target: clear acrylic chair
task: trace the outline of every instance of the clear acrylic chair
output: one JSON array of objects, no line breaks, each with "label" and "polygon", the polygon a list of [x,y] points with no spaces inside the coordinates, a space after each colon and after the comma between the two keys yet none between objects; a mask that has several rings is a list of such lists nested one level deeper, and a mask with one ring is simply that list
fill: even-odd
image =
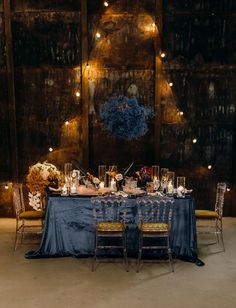
[{"label": "clear acrylic chair", "polygon": [[[126,210],[127,202],[124,197],[108,196],[102,197],[95,197],[91,198],[91,202],[93,207],[93,213],[95,228],[94,255],[92,265],[92,271],[94,271],[97,260],[97,254],[99,249],[123,249],[123,254],[124,262],[126,271],[128,271],[127,246],[126,241],[126,232],[127,228],[126,219]],[[117,243],[115,246],[115,241]]]},{"label": "clear acrylic chair", "polygon": [[[174,198],[156,197],[151,197],[147,196],[143,197],[137,198],[138,212],[138,219],[139,241],[139,248],[137,264],[137,272],[139,272],[142,256],[143,250],[151,250],[149,249],[166,251],[168,255],[168,258],[171,271],[173,272],[174,270],[172,259],[172,254],[170,244],[170,234],[174,201]],[[152,245],[149,244],[151,239]]]},{"label": "clear acrylic chair", "polygon": [[21,244],[23,243],[25,233],[42,233],[43,223],[45,214],[43,210],[36,211],[34,210],[26,210],[25,207],[23,195],[23,185],[21,184],[14,184],[12,188],[13,198],[13,206],[15,211],[16,219],[16,228],[15,239],[14,250],[16,250],[18,245],[19,239]]},{"label": "clear acrylic chair", "polygon": [[225,251],[225,249],[223,237],[223,226],[222,222],[223,214],[224,199],[224,195],[226,191],[226,183],[222,182],[224,183],[218,182],[220,183],[217,183],[216,195],[215,208],[214,210],[195,210],[195,214],[197,221],[197,233],[200,234],[214,234],[216,237],[217,243],[219,244],[221,239],[223,251]]}]

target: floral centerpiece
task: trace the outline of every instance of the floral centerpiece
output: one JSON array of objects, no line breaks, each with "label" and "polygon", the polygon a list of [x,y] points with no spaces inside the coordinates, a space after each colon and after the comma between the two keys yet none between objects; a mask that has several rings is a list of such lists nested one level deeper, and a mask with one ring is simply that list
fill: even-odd
[{"label": "floral centerpiece", "polygon": [[120,139],[131,140],[136,139],[146,134],[148,130],[147,122],[149,117],[153,114],[152,110],[148,106],[140,106],[135,96],[130,98],[125,96],[113,96],[106,102],[101,106],[100,111],[100,117],[104,125],[105,129],[109,131],[112,135]]},{"label": "floral centerpiece", "polygon": [[136,175],[138,178],[138,186],[141,187],[145,188],[147,183],[150,182],[151,182],[152,174],[152,168],[145,166],[143,167],[138,171],[136,171]]},{"label": "floral centerpiece", "polygon": [[61,183],[60,183],[62,179],[62,175],[55,165],[51,164],[52,163],[44,162],[42,163],[38,162],[38,163],[30,167],[29,168],[29,172],[26,178],[26,182],[27,186],[29,189],[29,205],[33,207],[34,209],[39,210],[41,207],[41,198],[45,197],[48,188],[51,187],[55,189],[59,187]]}]

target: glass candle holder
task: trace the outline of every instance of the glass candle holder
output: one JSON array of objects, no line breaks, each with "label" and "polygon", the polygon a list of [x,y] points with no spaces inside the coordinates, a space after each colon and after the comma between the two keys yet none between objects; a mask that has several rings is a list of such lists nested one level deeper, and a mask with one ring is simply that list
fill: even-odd
[{"label": "glass candle holder", "polygon": [[98,177],[101,183],[102,182],[106,183],[106,165],[99,165],[98,168]]},{"label": "glass candle holder", "polygon": [[185,177],[183,176],[178,176],[177,179],[177,195],[180,196],[184,196],[185,194]]},{"label": "glass candle holder", "polygon": [[166,182],[167,180],[167,172],[170,170],[167,168],[161,168],[161,180],[162,182]]},{"label": "glass candle holder", "polygon": [[[117,169],[117,165],[109,165],[108,171],[110,172],[114,172],[117,173],[118,167]],[[108,174],[107,181],[108,187],[110,187],[110,184],[113,177],[109,175]]]},{"label": "glass candle holder", "polygon": [[159,180],[159,173],[160,167],[157,165],[153,165],[152,168],[152,180]]},{"label": "glass candle holder", "polygon": [[170,182],[173,186],[174,188],[175,178],[175,172],[171,171],[168,171],[167,174],[167,180],[169,184]]}]

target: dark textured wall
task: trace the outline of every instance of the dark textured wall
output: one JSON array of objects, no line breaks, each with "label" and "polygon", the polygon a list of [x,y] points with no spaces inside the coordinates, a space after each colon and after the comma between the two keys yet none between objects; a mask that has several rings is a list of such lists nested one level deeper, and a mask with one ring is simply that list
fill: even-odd
[{"label": "dark textured wall", "polygon": [[[186,175],[188,187],[193,187],[198,208],[212,208],[214,204],[214,188],[217,181],[226,181],[231,188],[226,197],[225,215],[236,215],[236,210],[233,200],[235,196],[236,171],[235,128],[236,119],[235,84],[236,35],[235,31],[236,15],[236,3],[232,0],[202,0],[163,1],[163,33],[161,38],[163,49],[168,53],[162,65],[161,134],[160,160],[156,161],[155,157],[154,118],[149,124],[149,131],[146,136],[131,142],[117,140],[105,131],[99,117],[99,107],[114,93],[128,95],[136,94],[139,103],[155,108],[155,54],[154,45],[157,33],[149,26],[156,20],[155,0],[142,1],[128,0],[112,0],[108,8],[104,8],[102,1],[88,0],[88,37],[90,69],[88,75],[88,83],[90,114],[90,169],[95,172],[99,163],[111,164],[116,163],[122,168],[134,159],[136,165],[156,163],[174,170],[180,175]],[[12,2],[12,33],[13,37],[17,130],[20,178],[24,179],[29,166],[40,160],[47,159],[62,167],[65,161],[72,161],[76,167],[81,164],[81,98],[75,97],[75,92],[81,89],[81,22],[80,1],[16,1]],[[0,171],[0,206],[2,215],[11,213],[11,204],[9,196],[4,189],[4,183],[11,180],[11,170],[7,95],[5,42],[2,0],[0,2],[0,84],[1,124]],[[98,30],[102,37],[97,41],[95,35]],[[55,149],[52,153],[47,152],[50,145]],[[169,80],[175,83],[171,89],[168,84]],[[196,144],[191,143],[193,138],[199,139]],[[212,164],[212,170],[207,169],[208,164]],[[65,120],[69,120],[69,125],[65,125]]]}]

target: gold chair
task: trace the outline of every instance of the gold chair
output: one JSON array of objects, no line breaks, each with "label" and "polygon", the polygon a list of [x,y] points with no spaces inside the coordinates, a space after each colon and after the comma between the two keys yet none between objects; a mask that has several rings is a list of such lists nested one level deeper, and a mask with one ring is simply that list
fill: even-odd
[{"label": "gold chair", "polygon": [[214,210],[195,210],[195,214],[197,221],[197,233],[200,234],[215,234],[217,241],[218,245],[219,244],[221,238],[222,248],[223,246],[223,251],[225,251],[225,249],[223,237],[223,229],[222,222],[223,212],[224,200],[224,196],[226,189],[226,183],[217,183],[216,197],[215,208]]},{"label": "gold chair", "polygon": [[[18,245],[18,239],[20,235],[20,239],[21,245],[23,242],[25,233],[35,233],[37,230],[37,233],[42,233],[43,223],[44,218],[45,214],[43,210],[38,211],[32,210],[25,210],[25,207],[23,195],[23,185],[21,184],[14,184],[12,189],[13,195],[13,204],[15,212],[16,218],[16,230],[15,239],[14,250],[16,250]],[[33,224],[32,221],[37,222],[35,221],[39,221],[39,224]]]},{"label": "gold chair", "polygon": [[[138,219],[139,241],[139,248],[137,264],[137,272],[139,272],[142,255],[143,250],[147,250],[151,249],[156,250],[165,250],[167,251],[170,268],[173,273],[174,269],[172,259],[172,254],[170,244],[170,234],[172,218],[174,200],[173,198],[147,197],[141,197],[137,198],[138,212]],[[149,245],[150,240],[155,242],[155,245]]]},{"label": "gold chair", "polygon": [[[98,249],[122,249],[126,271],[128,271],[128,266],[126,236],[127,225],[126,224],[126,206],[127,202],[124,197],[105,196],[103,197],[97,197],[91,198],[91,202],[93,207],[93,213],[95,228],[94,254],[92,266],[92,271],[96,270],[95,269],[95,265],[97,261],[97,257]],[[117,245],[114,244],[118,241]],[[109,242],[106,244],[107,240]]]}]

